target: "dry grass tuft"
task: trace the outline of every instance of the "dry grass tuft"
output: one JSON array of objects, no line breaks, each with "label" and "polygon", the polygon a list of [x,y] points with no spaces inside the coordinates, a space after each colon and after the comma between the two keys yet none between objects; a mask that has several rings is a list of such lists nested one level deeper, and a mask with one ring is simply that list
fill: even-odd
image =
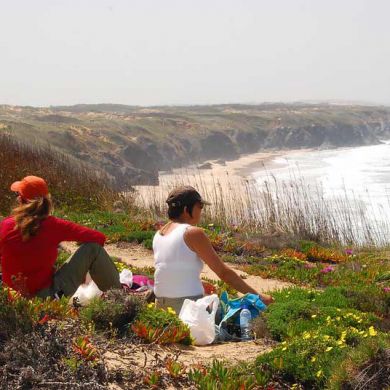
[{"label": "dry grass tuft", "polygon": [[16,140],[6,133],[0,135],[0,213],[8,213],[14,202],[14,196],[9,189],[11,183],[28,175],[41,176],[47,180],[56,205],[65,208],[84,210],[104,209],[112,206],[114,202],[120,199],[120,195],[111,187],[110,179],[103,173],[81,164],[70,158],[50,148],[39,146],[35,144],[26,144]]}]

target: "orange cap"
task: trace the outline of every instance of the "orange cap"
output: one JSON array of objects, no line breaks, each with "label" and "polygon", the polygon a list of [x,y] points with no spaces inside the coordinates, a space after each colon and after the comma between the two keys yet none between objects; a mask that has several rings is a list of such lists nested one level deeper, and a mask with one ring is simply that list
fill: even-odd
[{"label": "orange cap", "polygon": [[28,176],[20,181],[15,182],[10,186],[11,191],[19,193],[21,197],[27,200],[31,200],[40,197],[46,197],[49,193],[47,184],[44,179],[36,176]]}]

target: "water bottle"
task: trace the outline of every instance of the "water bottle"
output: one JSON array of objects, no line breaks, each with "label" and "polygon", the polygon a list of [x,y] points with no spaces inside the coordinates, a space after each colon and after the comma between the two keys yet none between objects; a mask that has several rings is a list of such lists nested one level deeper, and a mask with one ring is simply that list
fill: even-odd
[{"label": "water bottle", "polygon": [[251,312],[249,310],[247,305],[244,305],[243,308],[240,313],[240,320],[241,338],[244,342],[245,341],[251,340],[251,335],[250,322],[252,318],[251,316]]}]

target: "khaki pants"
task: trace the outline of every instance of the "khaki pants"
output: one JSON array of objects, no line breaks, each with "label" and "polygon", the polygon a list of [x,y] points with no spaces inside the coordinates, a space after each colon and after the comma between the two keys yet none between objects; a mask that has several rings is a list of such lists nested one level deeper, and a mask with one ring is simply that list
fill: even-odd
[{"label": "khaki pants", "polygon": [[75,293],[79,286],[84,283],[88,271],[92,279],[101,291],[106,291],[112,288],[122,288],[119,279],[119,274],[113,262],[103,247],[95,243],[87,243],[81,245],[78,249],[58,271],[54,274],[52,286],[38,291],[36,295],[41,298],[52,297],[56,294],[60,295],[71,296]]},{"label": "khaki pants", "polygon": [[202,298],[203,298],[203,294],[198,296],[182,297],[178,298],[174,298],[156,297],[155,303],[157,308],[168,309],[166,308],[170,307],[174,310],[178,316],[179,314],[185,299],[196,300]]}]

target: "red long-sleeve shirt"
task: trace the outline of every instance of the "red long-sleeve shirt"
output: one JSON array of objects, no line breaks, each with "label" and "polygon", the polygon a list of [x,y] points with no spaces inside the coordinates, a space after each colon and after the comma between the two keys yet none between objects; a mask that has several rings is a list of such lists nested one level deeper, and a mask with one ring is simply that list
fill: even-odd
[{"label": "red long-sleeve shirt", "polygon": [[[51,216],[41,222],[37,235],[32,237],[28,241],[23,241],[21,233],[17,228],[15,231],[15,221],[13,217],[5,218],[0,224],[0,254],[3,277],[3,283],[15,289],[20,291],[20,280],[22,280],[24,292],[28,294],[33,295],[38,291],[51,285],[54,271],[53,267],[56,261],[58,254],[58,246],[61,242],[66,241],[88,242],[97,243],[103,246],[105,242],[105,235],[92,229],[64,220]],[[16,277],[19,281],[14,283],[13,280]]]}]

